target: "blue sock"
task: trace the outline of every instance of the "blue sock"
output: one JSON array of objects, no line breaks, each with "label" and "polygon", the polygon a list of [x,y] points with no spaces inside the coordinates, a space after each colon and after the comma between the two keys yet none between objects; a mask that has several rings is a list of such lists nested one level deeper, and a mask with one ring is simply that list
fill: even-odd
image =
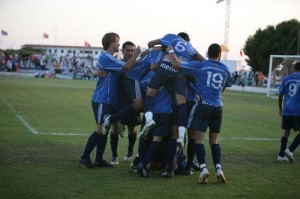
[{"label": "blue sock", "polygon": [[154,97],[146,95],[144,102],[144,113],[148,112],[150,111],[151,113],[154,105]]},{"label": "blue sock", "polygon": [[188,140],[187,151],[187,168],[191,168],[192,167],[192,163],[194,159],[195,153],[195,139],[190,139]]},{"label": "blue sock", "polygon": [[145,168],[147,165],[153,157],[156,152],[158,151],[160,144],[160,142],[152,141],[152,143],[151,143],[149,148],[144,158],[140,160],[142,164]]},{"label": "blue sock", "polygon": [[140,163],[140,158],[139,157],[135,157],[134,162],[133,160],[133,165],[136,166]]},{"label": "blue sock", "polygon": [[300,132],[294,139],[289,148],[290,151],[292,152],[296,151],[295,150],[298,146],[300,142]]},{"label": "blue sock", "polygon": [[205,157],[206,153],[205,149],[204,144],[195,144],[195,148],[198,161],[199,165],[204,164],[205,164]]},{"label": "blue sock", "polygon": [[116,113],[111,116],[110,121],[112,123],[113,123],[125,117],[125,116],[134,115],[137,113],[137,112],[132,105],[133,104],[128,104],[128,105],[122,108]]},{"label": "blue sock", "polygon": [[129,134],[128,135],[128,154],[126,155],[131,156],[133,155],[133,149],[136,141],[137,135],[136,133],[131,133]]},{"label": "blue sock", "polygon": [[113,157],[117,157],[118,156],[117,151],[118,144],[119,138],[118,134],[116,133],[111,133],[110,136],[110,140],[112,155]]},{"label": "blue sock", "polygon": [[167,171],[169,172],[173,172],[174,168],[174,160],[176,153],[177,146],[176,145],[176,139],[172,139],[172,138],[168,141],[167,154],[167,161],[168,167]]},{"label": "blue sock", "polygon": [[182,126],[186,127],[187,123],[187,108],[186,103],[182,104],[181,104],[177,106],[178,108],[178,126]]},{"label": "blue sock", "polygon": [[284,157],[284,152],[287,146],[288,138],[283,136],[281,138],[281,143],[280,147],[279,156]]},{"label": "blue sock", "polygon": [[152,141],[148,139],[144,139],[143,137],[140,137],[139,142],[138,150],[139,158],[140,160],[144,158],[145,154],[146,154],[149,147]]},{"label": "blue sock", "polygon": [[81,157],[83,159],[90,159],[90,154],[95,147],[98,141],[99,141],[99,137],[100,135],[96,133],[98,132],[94,131],[90,136],[87,142],[83,153]]},{"label": "blue sock", "polygon": [[221,152],[220,145],[218,144],[213,144],[211,147],[211,151],[213,159],[213,163],[215,167],[217,165],[215,164],[220,164],[221,162]]},{"label": "blue sock", "polygon": [[99,135],[99,141],[97,143],[97,148],[96,153],[95,162],[100,163],[102,160],[103,162],[103,156],[105,149],[107,141],[107,135]]}]

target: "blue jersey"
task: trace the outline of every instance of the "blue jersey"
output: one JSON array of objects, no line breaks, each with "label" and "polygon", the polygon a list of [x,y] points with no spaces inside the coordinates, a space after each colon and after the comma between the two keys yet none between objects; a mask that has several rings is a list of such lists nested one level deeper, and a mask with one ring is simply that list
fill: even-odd
[{"label": "blue jersey", "polygon": [[108,74],[104,77],[98,77],[98,79],[97,84],[92,97],[92,101],[100,103],[111,104],[116,105],[117,101],[118,89],[118,75],[123,68],[125,64],[126,63],[122,61],[117,59],[107,51],[103,51],[98,58],[97,69],[105,71]]},{"label": "blue jersey", "polygon": [[231,87],[232,85],[231,75],[227,66],[218,61],[211,60],[207,60],[202,62],[198,61],[186,62],[181,62],[181,67],[182,65],[183,72],[194,75],[196,78],[196,88],[197,93],[202,101],[204,103],[209,105],[218,107],[223,105],[221,98],[222,91],[224,87]]},{"label": "blue jersey", "polygon": [[194,83],[192,82],[188,82],[187,87],[187,95],[186,100],[189,101],[195,101],[197,92],[196,90],[197,90]]},{"label": "blue jersey", "polygon": [[194,49],[192,45],[188,42],[181,38],[181,37],[174,34],[168,34],[163,37],[164,38],[159,39],[161,45],[167,46],[171,45],[172,46],[177,57],[178,57],[183,61],[189,61],[198,53],[196,49]]},{"label": "blue jersey", "polygon": [[300,72],[297,72],[290,74],[284,78],[280,86],[279,90],[279,94],[283,94],[284,95],[283,106],[283,111],[282,115],[287,116],[300,116]]},{"label": "blue jersey", "polygon": [[146,55],[134,65],[131,69],[126,72],[125,73],[124,75],[130,79],[137,80],[139,80],[143,78],[150,70],[150,65],[154,63],[157,63],[162,59],[163,53],[160,51],[155,50],[150,52]]},{"label": "blue jersey", "polygon": [[[173,103],[173,95],[170,94],[165,87],[166,86],[162,86],[158,91],[156,95],[155,94],[154,105],[152,111],[154,113],[172,113]],[[141,87],[145,90],[147,90],[148,85],[150,81],[150,80],[154,74],[154,71],[150,71],[140,82],[141,83]]]}]

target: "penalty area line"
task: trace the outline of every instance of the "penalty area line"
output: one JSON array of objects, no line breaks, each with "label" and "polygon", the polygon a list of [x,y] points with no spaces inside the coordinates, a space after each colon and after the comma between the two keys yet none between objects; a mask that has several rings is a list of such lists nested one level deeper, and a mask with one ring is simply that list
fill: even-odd
[{"label": "penalty area line", "polygon": [[[5,98],[1,96],[0,98],[4,103],[15,115],[27,129],[28,130],[33,134],[47,135],[62,136],[87,136],[91,134],[81,133],[76,133],[72,132],[68,133],[54,132],[39,132],[32,127],[24,118],[23,116],[19,114],[16,110]],[[235,140],[254,141],[277,141],[280,139],[272,138],[263,138],[247,137],[243,138],[235,137],[219,137],[220,140]]]},{"label": "penalty area line", "polygon": [[23,116],[19,114],[13,106],[3,97],[1,97],[1,99],[4,103],[15,115],[27,129],[28,130],[33,134],[38,134],[38,131],[37,131],[25,120]]}]

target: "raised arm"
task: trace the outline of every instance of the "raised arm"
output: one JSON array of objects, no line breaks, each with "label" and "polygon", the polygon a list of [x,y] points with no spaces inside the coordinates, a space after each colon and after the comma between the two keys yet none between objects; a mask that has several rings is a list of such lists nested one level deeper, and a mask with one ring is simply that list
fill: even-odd
[{"label": "raised arm", "polygon": [[123,69],[125,71],[130,70],[128,69],[132,69],[130,68],[135,64],[138,57],[141,52],[141,50],[140,46],[137,46],[134,50],[133,56],[128,60],[126,61],[124,66]]},{"label": "raised arm", "polygon": [[181,66],[179,60],[175,54],[173,49],[172,46],[168,46],[166,50],[168,53],[168,55],[167,55],[170,60],[173,67],[174,68],[177,70],[180,70],[181,68]]}]

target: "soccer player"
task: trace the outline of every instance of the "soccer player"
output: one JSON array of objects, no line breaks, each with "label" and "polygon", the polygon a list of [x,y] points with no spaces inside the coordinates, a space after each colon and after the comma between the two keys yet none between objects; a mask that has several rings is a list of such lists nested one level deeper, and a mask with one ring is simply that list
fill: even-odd
[{"label": "soccer player", "polygon": [[[293,153],[298,146],[300,142],[300,84],[300,62],[297,62],[294,67],[294,72],[285,77],[282,82],[279,89],[279,96],[278,100],[279,108],[279,113],[282,118],[281,128],[285,131],[281,139],[281,144],[279,153],[277,159],[279,161],[284,161],[288,160],[283,156],[286,156],[291,163],[295,162],[293,155]],[[290,146],[286,148],[291,129],[298,132],[297,136],[294,139]]]},{"label": "soccer player", "polygon": [[[173,168],[173,163],[176,151],[176,138],[171,138],[172,134],[171,126],[172,126],[173,95],[167,91],[166,87],[162,86],[158,91],[157,95],[156,95],[154,100],[153,115],[157,122],[154,128],[150,130],[148,135],[140,137],[139,150],[139,164],[135,168],[139,174],[143,177],[149,177],[148,175],[147,166],[154,156],[160,149],[162,144],[163,138],[167,138],[169,139],[167,147],[167,154],[168,152],[167,162],[170,167],[167,173],[169,177],[174,177]],[[153,71],[150,71],[146,77],[141,81],[141,83],[145,89],[154,73]],[[148,141],[152,138],[152,142]]]},{"label": "soccer player", "polygon": [[[90,135],[86,145],[83,153],[80,159],[80,162],[89,168],[102,167],[111,167],[112,165],[103,159],[103,155],[105,148],[107,140],[107,136],[106,132],[102,132],[102,124],[106,115],[109,115],[115,112],[117,100],[117,92],[118,74],[122,71],[129,70],[136,61],[137,58],[141,51],[139,47],[135,48],[133,56],[126,62],[117,59],[113,56],[119,49],[119,45],[120,38],[118,34],[111,32],[104,34],[102,39],[102,43],[104,51],[100,55],[98,59],[97,68],[94,74],[98,76],[97,86],[94,91],[92,98],[92,104],[94,115],[96,122],[96,131]],[[92,163],[90,159],[90,154],[95,147],[97,145],[95,164]],[[104,70],[108,74],[104,76],[102,74]]]},{"label": "soccer player", "polygon": [[[117,125],[117,128],[113,128],[111,133],[110,136],[110,141],[112,153],[112,157],[111,164],[115,165],[119,165],[117,149],[118,149],[119,134],[122,138],[124,135],[124,129],[125,131],[124,125],[127,125],[128,133],[128,146],[127,153],[124,157],[124,161],[130,161],[132,157],[133,153],[134,143],[135,145],[137,135],[135,130],[135,126],[140,124],[141,122],[140,114],[138,113],[136,114],[130,115],[121,119]],[[125,91],[125,87],[123,83],[125,76],[124,78],[124,73],[120,73],[119,75],[118,84],[118,111],[120,110],[124,107],[131,104],[131,102],[127,95]],[[127,61],[133,56],[134,52],[134,50],[136,47],[134,43],[130,41],[127,41],[123,43],[122,47],[122,51],[123,57],[122,61],[126,62]]]},{"label": "soccer player", "polygon": [[[183,173],[187,175],[189,175],[193,174],[193,166],[195,161],[194,156],[195,158],[195,131],[192,130],[188,128],[187,131],[188,144],[187,145],[187,160],[186,164],[180,164],[181,166],[185,165],[185,167]],[[187,98],[186,96],[187,104],[187,114],[189,115],[191,111],[194,104],[199,100],[199,96],[197,94],[195,86],[195,78],[193,75],[185,74],[185,75],[187,79]],[[185,41],[190,42],[190,39],[188,34],[184,32],[181,32],[177,34],[177,35],[183,38]],[[204,57],[200,57],[200,60],[204,61]]]},{"label": "soccer player", "polygon": [[[154,97],[158,89],[164,84],[171,81],[172,86],[174,90],[177,104],[178,118],[178,127],[179,137],[178,141],[183,147],[184,143],[186,122],[187,120],[186,95],[186,80],[184,75],[177,69],[175,64],[164,58],[161,62],[156,69],[156,72],[154,76],[151,80],[148,88],[145,100],[144,109],[146,121],[145,125],[141,131],[140,135],[144,137],[155,124],[153,117],[152,109],[153,105]],[[160,44],[165,47],[170,46],[174,48],[167,52],[169,54],[174,53],[181,60],[185,61],[189,61],[192,59],[200,60],[204,60],[203,56],[202,56],[193,48],[191,44],[179,36],[174,34],[166,34],[163,38],[150,41],[147,46],[150,48]]]},{"label": "soccer player", "polygon": [[196,133],[196,137],[195,146],[198,162],[200,166],[200,171],[199,182],[205,185],[208,181],[209,172],[206,167],[205,156],[205,148],[204,143],[206,130],[209,128],[209,141],[212,154],[213,162],[219,182],[225,183],[226,179],[221,167],[221,151],[218,139],[220,131],[222,119],[222,110],[223,104],[221,98],[222,93],[226,87],[230,87],[232,84],[231,75],[228,68],[220,62],[221,54],[221,46],[214,43],[209,46],[208,51],[208,60],[201,62],[197,61],[187,62],[181,62],[182,70],[187,73],[192,74],[196,77],[197,85],[196,89],[200,99],[194,106],[189,116],[187,127],[195,131]]}]

